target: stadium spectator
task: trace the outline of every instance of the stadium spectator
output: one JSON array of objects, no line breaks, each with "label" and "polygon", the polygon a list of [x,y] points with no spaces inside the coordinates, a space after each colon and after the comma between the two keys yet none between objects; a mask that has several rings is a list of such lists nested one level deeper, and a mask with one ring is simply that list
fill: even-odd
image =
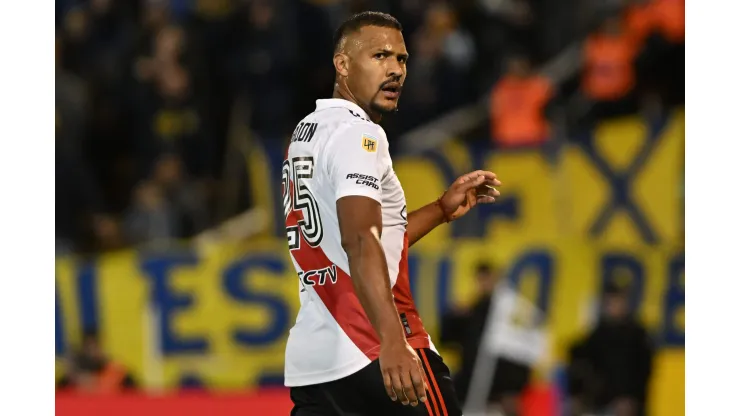
[{"label": "stadium spectator", "polygon": [[608,413],[617,416],[633,416],[644,415],[648,385],[651,373],[653,350],[649,336],[644,326],[630,314],[627,290],[610,285],[607,289],[603,301],[603,314],[597,325],[587,335],[584,340],[578,342],[572,346],[568,372],[569,395],[573,414],[577,415],[586,412]]},{"label": "stadium spectator", "polygon": [[664,81],[660,84],[660,94],[671,104],[683,103],[685,86],[685,0],[653,0],[653,13],[659,37],[659,46],[655,54],[659,64],[656,69],[657,74],[663,75],[657,79]]},{"label": "stadium spectator", "polygon": [[476,7],[468,7],[464,18],[474,35],[478,58],[476,67],[473,71],[475,77],[476,87],[486,90],[492,87],[505,70],[504,58],[517,50],[523,50],[532,55],[538,55],[538,49],[535,44],[534,10],[530,1],[526,0],[515,0],[495,1],[479,0],[474,3]]},{"label": "stadium spectator", "polygon": [[207,205],[208,197],[208,188],[206,184],[190,180],[184,171],[182,160],[177,153],[165,153],[155,162],[151,178],[138,185],[133,203],[126,214],[124,223],[127,240],[133,244],[143,244],[147,243],[168,244],[174,239],[188,238],[205,229],[209,224]]},{"label": "stadium spectator", "polygon": [[640,45],[655,31],[656,23],[654,8],[650,0],[626,0],[623,16],[624,21],[625,31],[631,38],[635,45]]},{"label": "stadium spectator", "polygon": [[630,36],[639,52],[636,62],[638,77],[638,93],[644,97],[648,93],[653,100],[659,98],[665,103],[671,105],[683,102],[684,74],[685,2],[681,0],[626,0],[626,5],[623,16],[626,33]]},{"label": "stadium spectator", "polygon": [[[457,307],[442,317],[441,342],[445,344],[451,344],[459,346],[461,353],[461,369],[454,375],[455,387],[461,403],[465,402],[471,386],[471,380],[478,355],[478,350],[485,330],[495,288],[499,282],[499,273],[488,264],[482,263],[477,266],[477,288],[476,292],[477,297],[470,307]],[[531,372],[530,368],[503,358],[498,358],[496,365],[496,369],[488,398],[490,406],[500,408],[506,416],[518,414],[520,406],[520,396],[529,383]]]},{"label": "stadium spectator", "polygon": [[626,31],[634,36],[635,40],[640,42],[652,34],[657,33],[667,41],[674,44],[683,44],[685,39],[685,0],[625,0],[624,16]]},{"label": "stadium spectator", "polygon": [[216,168],[213,157],[213,141],[202,97],[193,89],[190,73],[179,64],[164,60],[157,69],[153,85],[145,91],[149,97],[142,103],[139,113],[137,141],[138,145],[138,156],[142,177],[146,177],[152,170],[155,162],[162,153],[172,152],[179,154],[183,161],[187,174],[199,180],[216,176]]},{"label": "stadium spectator", "polygon": [[653,0],[653,13],[659,33],[668,41],[674,44],[682,44],[685,40],[685,0]]},{"label": "stadium spectator", "polygon": [[148,243],[157,244],[167,244],[181,233],[175,211],[163,194],[162,190],[153,182],[143,182],[137,186],[132,205],[124,216],[124,233],[129,244],[139,245]]},{"label": "stadium spectator", "polygon": [[474,44],[470,34],[464,28],[460,26],[458,17],[453,9],[447,6],[437,5],[428,9],[427,16],[428,23],[434,36],[439,36],[441,39],[442,57],[453,67],[465,73],[471,68],[474,63],[476,58]]},{"label": "stadium spectator", "polygon": [[56,249],[59,254],[71,251],[87,251],[96,247],[102,249],[111,249],[120,246],[117,224],[114,219],[107,215],[102,191],[94,171],[84,156],[84,140],[87,134],[88,117],[87,116],[88,105],[86,86],[83,80],[70,71],[64,69],[63,62],[64,39],[58,35],[56,39],[56,64],[55,73],[56,85],[55,132],[55,191],[56,195],[55,222]]},{"label": "stadium spectator", "polygon": [[539,145],[549,138],[549,125],[545,115],[545,108],[553,94],[551,84],[547,79],[532,72],[529,61],[522,57],[514,57],[509,59],[507,72],[495,86],[492,91],[490,100],[491,124],[491,133],[494,143],[501,147],[513,147]]},{"label": "stadium spectator", "polygon": [[239,87],[241,97],[249,97],[251,113],[244,115],[249,121],[253,129],[264,139],[277,139],[291,132],[293,104],[291,94],[297,58],[297,46],[293,31],[293,26],[286,15],[280,14],[275,3],[265,0],[254,0],[249,7],[239,14],[242,23],[240,27],[241,44],[232,58],[230,65],[234,82]]},{"label": "stadium spectator", "polygon": [[106,356],[100,343],[97,332],[93,330],[88,330],[83,334],[82,348],[66,361],[67,366],[65,373],[57,384],[57,390],[74,391],[82,393],[102,394],[134,389],[138,386],[132,376],[125,367]]},{"label": "stadium spectator", "polygon": [[[469,34],[459,27],[457,17],[453,9],[441,3],[437,3],[427,8],[422,25],[416,33],[409,36],[413,45],[414,57],[408,61],[408,70],[415,75],[407,79],[404,85],[404,98],[399,105],[402,112],[406,108],[414,108],[413,112],[404,113],[401,121],[403,130],[408,130],[430,120],[434,117],[461,104],[470,97],[465,82],[469,77],[471,67],[475,61],[475,48]],[[392,127],[386,130],[394,131]]]},{"label": "stadium spectator", "polygon": [[638,53],[638,49],[633,39],[623,28],[623,20],[618,16],[613,16],[606,19],[601,26],[598,32],[589,35],[584,45],[584,65],[581,83],[581,90],[590,105],[588,112],[583,121],[588,125],[600,119],[622,115],[636,111],[637,107],[634,92],[636,81],[635,61]]},{"label": "stadium spectator", "polygon": [[[404,98],[399,104],[400,111],[407,107],[415,110],[405,115],[399,120],[402,124],[402,130],[410,129],[419,125],[437,112],[442,99],[440,95],[441,91],[437,88],[442,70],[442,51],[441,38],[433,34],[431,25],[427,19],[421,28],[406,41],[413,45],[414,56],[407,64],[409,73],[413,73],[414,77],[409,77],[404,84]],[[389,117],[390,121],[397,121]]]},{"label": "stadium spectator", "polygon": [[628,34],[623,31],[621,20],[617,17],[610,17],[602,25],[599,32],[593,34],[588,37],[585,46],[585,64],[583,80],[583,89],[587,96],[596,102],[614,102],[626,98],[634,86],[635,76],[633,64],[636,53],[634,42]]},{"label": "stadium spectator", "polygon": [[208,193],[210,189],[206,183],[194,181],[188,178],[183,168],[182,159],[176,154],[170,153],[162,155],[156,163],[152,179],[153,183],[162,191],[163,196],[175,211],[180,232],[176,237],[185,238],[190,237],[203,230],[210,224],[207,209]]}]

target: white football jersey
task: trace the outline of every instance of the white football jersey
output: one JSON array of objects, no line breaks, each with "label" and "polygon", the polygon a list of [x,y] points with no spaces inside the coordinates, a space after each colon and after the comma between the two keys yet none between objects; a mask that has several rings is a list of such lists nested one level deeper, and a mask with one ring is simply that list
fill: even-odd
[{"label": "white football jersey", "polygon": [[335,202],[344,196],[357,195],[372,198],[381,204],[383,225],[381,241],[386,256],[395,303],[409,343],[413,348],[434,348],[421,322],[410,292],[408,273],[408,239],[406,233],[407,216],[404,192],[392,166],[386,135],[380,126],[370,121],[367,115],[358,105],[343,99],[318,99],[316,110],[301,121],[295,129],[282,168],[282,191],[289,250],[298,276],[298,287],[301,307],[288,337],[285,360],[285,386],[301,386],[333,381],[350,375],[362,369],[379,355],[379,339],[358,299],[349,275],[348,257],[342,247]]}]

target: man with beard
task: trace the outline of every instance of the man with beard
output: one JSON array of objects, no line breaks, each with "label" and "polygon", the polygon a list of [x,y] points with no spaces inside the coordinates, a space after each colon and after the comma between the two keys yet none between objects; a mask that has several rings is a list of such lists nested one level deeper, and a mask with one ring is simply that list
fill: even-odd
[{"label": "man with beard", "polygon": [[334,47],[335,86],[332,99],[317,100],[316,110],[303,119],[294,130],[282,170],[283,201],[288,245],[299,279],[300,311],[286,343],[285,384],[290,387],[294,407],[292,416],[329,415],[462,415],[448,371],[423,325],[410,293],[407,248],[437,226],[466,214],[477,203],[492,203],[499,194],[493,187],[501,184],[493,173],[479,170],[459,177],[439,199],[407,215],[404,192],[392,166],[385,132],[378,124],[383,114],[396,111],[406,72],[407,53],[399,21],[385,13],[363,12],[348,19],[337,31]]}]

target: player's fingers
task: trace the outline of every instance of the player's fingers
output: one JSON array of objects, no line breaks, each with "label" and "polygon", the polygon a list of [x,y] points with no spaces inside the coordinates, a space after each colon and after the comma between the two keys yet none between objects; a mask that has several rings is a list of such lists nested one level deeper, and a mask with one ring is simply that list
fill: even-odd
[{"label": "player's fingers", "polygon": [[456,184],[462,184],[470,181],[471,180],[475,179],[481,175],[483,171],[479,170],[460,176],[456,181]]},{"label": "player's fingers", "polygon": [[412,406],[418,406],[418,399],[415,387],[412,381],[410,371],[405,371],[401,373],[401,378],[403,383],[404,389],[405,394],[409,401]]},{"label": "player's fingers", "polygon": [[487,178],[485,182],[486,185],[491,186],[501,186],[502,184],[500,180],[496,179],[489,179]]},{"label": "player's fingers", "polygon": [[486,181],[493,181],[497,180],[497,175],[494,173],[489,171],[479,170],[478,170],[469,174],[468,174],[471,179],[474,179],[480,176],[484,177]]},{"label": "player's fingers", "polygon": [[490,181],[496,180],[496,174],[486,171],[481,170],[477,170],[461,176],[455,183],[455,185],[460,185],[476,180],[482,176],[486,180],[492,180]]},{"label": "player's fingers", "polygon": [[482,171],[482,173],[481,173],[486,179],[487,180],[497,180],[497,174],[493,173],[495,172],[486,171]]},{"label": "player's fingers", "polygon": [[384,371],[382,373],[384,385],[387,393],[391,400],[396,401],[397,397],[393,388],[393,386],[391,378],[388,372]]},{"label": "player's fingers", "polygon": [[485,176],[480,175],[465,182],[461,183],[457,185],[457,189],[462,192],[466,192],[469,190],[481,185],[486,181]]},{"label": "player's fingers", "polygon": [[390,375],[394,391],[396,395],[400,400],[402,404],[407,405],[409,402],[403,388],[403,384],[400,377],[400,373],[399,369],[395,369],[390,371]]},{"label": "player's fingers", "polygon": [[423,376],[423,371],[418,363],[411,372],[411,379],[416,392],[417,397],[422,403],[427,400],[426,393],[426,387]]},{"label": "player's fingers", "polygon": [[476,188],[476,195],[479,196],[487,196],[496,197],[500,196],[500,192],[495,188],[491,186],[485,184]]},{"label": "player's fingers", "polygon": [[495,202],[496,200],[494,197],[485,195],[480,195],[482,196],[478,196],[476,200],[478,204],[479,203],[486,204]]}]

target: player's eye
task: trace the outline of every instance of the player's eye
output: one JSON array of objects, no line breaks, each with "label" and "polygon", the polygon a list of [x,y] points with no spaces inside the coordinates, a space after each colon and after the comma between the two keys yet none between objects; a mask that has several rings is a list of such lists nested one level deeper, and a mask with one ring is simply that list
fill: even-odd
[{"label": "player's eye", "polygon": [[398,58],[398,61],[401,63],[405,64],[407,62],[408,58],[409,57],[404,57],[402,56]]},{"label": "player's eye", "polygon": [[374,56],[375,59],[380,59],[378,60],[385,58],[385,54],[383,53],[376,53]]}]

